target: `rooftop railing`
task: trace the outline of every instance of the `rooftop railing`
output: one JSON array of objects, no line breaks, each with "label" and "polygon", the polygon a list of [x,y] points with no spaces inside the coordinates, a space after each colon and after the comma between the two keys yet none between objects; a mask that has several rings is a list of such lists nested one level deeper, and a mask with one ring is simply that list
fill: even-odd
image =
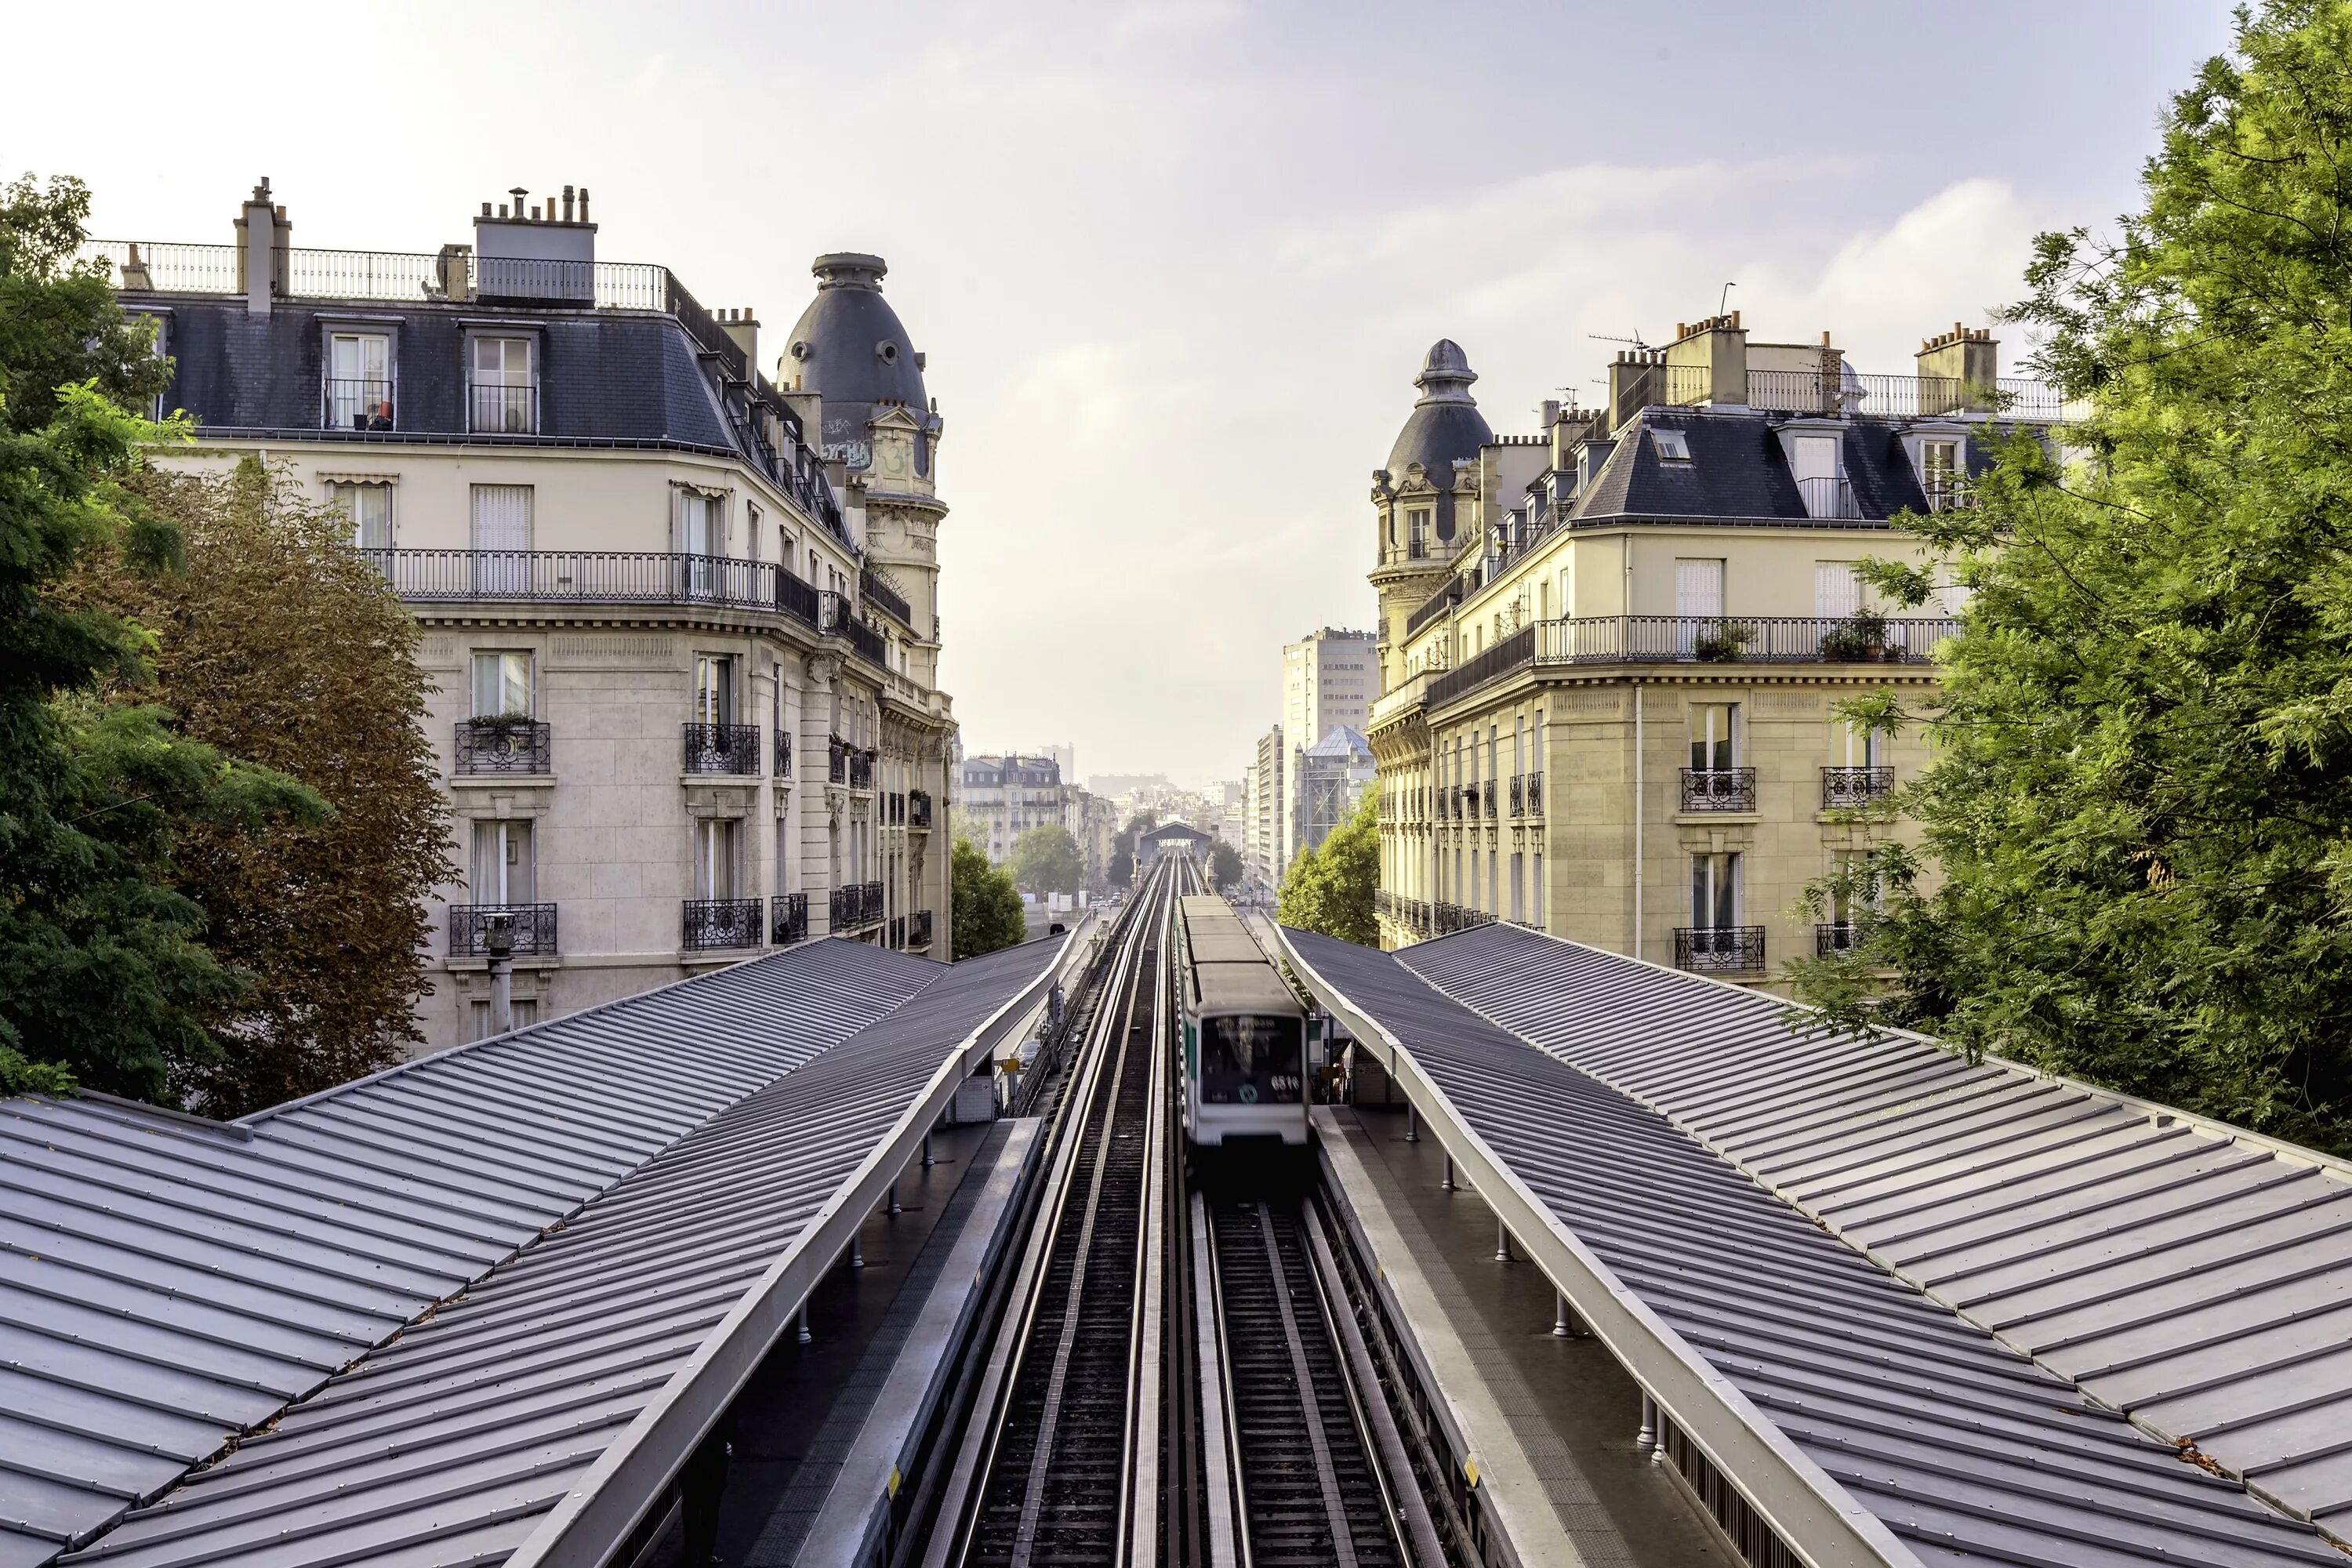
[{"label": "rooftop railing", "polygon": [[1923,664],[1932,662],[1937,643],[1959,632],[1960,622],[1949,617],[1877,620],[1859,617],[1708,617],[1634,616],[1554,619],[1530,625],[1428,683],[1425,703],[1433,708],[1517,669],[1540,666],[1620,663],[1878,663]]},{"label": "rooftop railing", "polygon": [[[2061,390],[2026,378],[2001,377],[1982,385],[1948,375],[1856,374],[1838,361],[1830,370],[1748,368],[1745,373],[1747,407],[1759,411],[1832,417],[1850,413],[1893,418],[1996,416],[2031,422],[2060,422],[2080,416]],[[1618,407],[1624,417],[1640,406],[1706,406],[1717,402],[1713,372],[1706,366],[1654,363],[1627,368]]]},{"label": "rooftop railing", "polygon": [[860,571],[860,595],[864,600],[889,615],[911,630],[913,626],[911,608],[904,596],[867,568]]},{"label": "rooftop railing", "polygon": [[414,602],[512,601],[562,603],[707,605],[780,613],[814,628],[818,624],[816,591],[775,563],[671,552],[366,549],[360,552],[382,572],[398,597]]}]

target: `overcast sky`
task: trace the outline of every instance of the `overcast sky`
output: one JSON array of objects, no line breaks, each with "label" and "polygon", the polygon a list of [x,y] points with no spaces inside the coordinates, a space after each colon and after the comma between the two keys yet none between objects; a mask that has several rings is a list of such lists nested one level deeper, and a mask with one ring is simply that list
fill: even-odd
[{"label": "overcast sky", "polygon": [[1075,742],[1079,773],[1164,771],[1187,783],[1234,777],[1278,708],[1280,645],[1318,625],[1371,625],[1370,481],[1411,405],[1420,357],[1440,335],[1465,345],[1496,428],[1530,434],[1545,396],[1596,397],[1612,336],[1663,337],[1729,294],[1753,332],[1802,342],[1828,328],[1862,370],[1903,371],[1918,338],[2009,300],[2036,229],[2106,221],[2131,204],[2159,106],[2229,35],[2219,0],[1521,5],[249,5],[12,6],[0,170],[77,174],[94,186],[100,236],[223,242],[246,189],[267,173],[302,246],[423,251],[470,237],[468,215],[509,186],[591,188],[603,258],[667,263],[708,306],[757,308],[771,373],[821,250],[877,251],[942,413],[944,674],[971,750]]}]

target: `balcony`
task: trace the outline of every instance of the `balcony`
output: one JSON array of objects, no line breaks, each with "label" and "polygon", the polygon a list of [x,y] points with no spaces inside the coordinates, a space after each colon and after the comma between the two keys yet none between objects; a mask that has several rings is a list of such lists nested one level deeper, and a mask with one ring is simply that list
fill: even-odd
[{"label": "balcony", "polygon": [[1762,973],[1766,967],[1765,927],[1747,926],[1676,928],[1675,934],[1675,966],[1685,971],[1703,973]]},{"label": "balcony", "polygon": [[759,775],[761,727],[752,725],[688,722],[683,725],[683,772],[693,774]]},{"label": "balcony", "polygon": [[1752,766],[1717,769],[1681,769],[1681,811],[1687,813],[1746,813],[1757,810],[1756,771]]},{"label": "balcony", "polygon": [[928,910],[915,911],[908,917],[908,928],[905,946],[908,951],[922,951],[929,948],[933,941],[933,912]]},{"label": "balcony", "polygon": [[672,552],[408,549],[364,549],[359,552],[380,571],[399,598],[411,603],[457,603],[486,600],[586,605],[706,605],[782,614],[815,629],[819,614],[814,589],[773,563]]},{"label": "balcony", "polygon": [[551,734],[549,723],[503,716],[477,718],[456,726],[454,773],[459,775],[543,775],[551,773]]},{"label": "balcony", "polygon": [[903,595],[875,574],[871,568],[863,568],[860,574],[860,597],[868,605],[887,614],[911,631],[914,624],[910,606]]},{"label": "balcony", "polygon": [[774,946],[786,946],[806,939],[808,932],[808,896],[804,891],[774,895],[771,900],[771,942]]},{"label": "balcony", "polygon": [[761,947],[763,943],[761,905],[758,899],[684,900],[681,946],[685,951],[695,952]]},{"label": "balcony", "polygon": [[932,827],[933,799],[926,791],[915,790],[908,792],[907,799],[908,807],[907,821],[910,830],[928,831]]},{"label": "balcony", "polygon": [[773,776],[779,779],[788,779],[792,773],[793,741],[790,730],[779,729],[775,738],[773,763]]},{"label": "balcony", "polygon": [[853,749],[848,752],[846,758],[847,784],[851,789],[870,791],[873,787],[876,753],[870,749]]},{"label": "balcony", "polygon": [[1890,766],[1823,766],[1822,772],[1822,799],[1823,810],[1865,806],[1892,794],[1895,786],[1894,769]]},{"label": "balcony", "polygon": [[1556,619],[1535,623],[1429,682],[1425,704],[1433,710],[1492,681],[1530,668],[1632,663],[1816,663],[1932,664],[1937,642],[1959,634],[1960,621],[1947,616],[1885,620],[1853,617],[1719,617],[1631,616]]},{"label": "balcony", "polygon": [[1864,515],[1854,495],[1851,481],[1843,476],[1809,476],[1795,479],[1807,518],[1819,520],[1860,521]]},{"label": "balcony", "polygon": [[511,937],[513,956],[551,956],[557,952],[557,905],[546,904],[451,905],[448,910],[448,955],[454,957],[488,957],[488,934],[500,922]]},{"label": "balcony", "polygon": [[1841,956],[1852,951],[1855,941],[1855,929],[1850,921],[1816,923],[1816,956],[1824,959]]},{"label": "balcony", "polygon": [[331,378],[325,382],[321,428],[339,430],[389,431],[394,428],[393,387],[387,378],[376,377],[358,379]]},{"label": "balcony", "polygon": [[906,826],[907,811],[907,795],[901,792],[890,792],[883,796],[882,817],[885,826]]},{"label": "balcony", "polygon": [[885,917],[884,884],[876,881],[839,886],[830,890],[830,929],[836,932],[858,929],[877,923]]},{"label": "balcony", "polygon": [[529,435],[539,433],[538,389],[534,386],[468,382],[468,431],[477,434]]},{"label": "balcony", "polygon": [[856,653],[878,668],[888,669],[887,641],[880,633],[855,617],[849,599],[845,595],[828,592],[821,595],[821,627],[827,633],[844,637]]},{"label": "balcony", "polygon": [[1440,900],[1430,904],[1432,934],[1444,934],[1496,922],[1495,916],[1481,910]]}]

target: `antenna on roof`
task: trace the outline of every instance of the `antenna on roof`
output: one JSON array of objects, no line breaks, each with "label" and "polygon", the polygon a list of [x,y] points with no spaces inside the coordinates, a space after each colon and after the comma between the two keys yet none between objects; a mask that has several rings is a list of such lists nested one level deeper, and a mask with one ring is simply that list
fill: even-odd
[{"label": "antenna on roof", "polygon": [[1636,327],[1633,337],[1620,337],[1602,334],[1587,334],[1591,340],[1627,343],[1638,349],[1647,350],[1648,346]]},{"label": "antenna on roof", "polygon": [[1719,297],[1718,316],[1724,314],[1727,306],[1727,294],[1729,288],[1738,286],[1732,281],[1726,281],[1723,286],[1722,291]]}]

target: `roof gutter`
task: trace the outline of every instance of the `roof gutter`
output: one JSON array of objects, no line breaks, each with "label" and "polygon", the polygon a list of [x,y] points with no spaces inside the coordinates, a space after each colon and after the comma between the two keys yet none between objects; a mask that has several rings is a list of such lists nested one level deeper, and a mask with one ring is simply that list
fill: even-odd
[{"label": "roof gutter", "polygon": [[940,1065],[893,1129],[707,1338],[694,1355],[592,1466],[509,1559],[503,1568],[598,1568],[614,1555],[789,1327],[800,1306],[906,1167],[973,1065],[1024,1028],[1045,1005],[1050,989],[1083,960],[1091,914],[1064,938],[1061,951],[1033,980],[944,1054]]},{"label": "roof gutter", "polygon": [[1291,967],[1318,1001],[1373,1051],[1448,1154],[1523,1249],[1642,1387],[1811,1568],[1925,1568],[1920,1560],[1877,1516],[1868,1511],[1643,1302],[1549,1209],[1470,1126],[1399,1040],[1315,969],[1278,924],[1276,933]]}]

